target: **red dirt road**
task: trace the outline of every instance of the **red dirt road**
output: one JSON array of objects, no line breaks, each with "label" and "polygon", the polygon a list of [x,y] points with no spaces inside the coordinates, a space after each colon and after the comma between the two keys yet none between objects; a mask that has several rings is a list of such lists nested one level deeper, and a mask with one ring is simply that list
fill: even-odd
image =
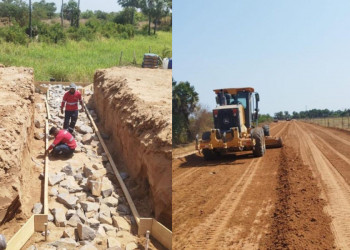
[{"label": "red dirt road", "polygon": [[201,155],[194,154],[173,160],[173,249],[279,249],[283,248],[304,249],[330,249],[335,248],[350,249],[350,133],[295,121],[271,124],[271,135],[282,136],[285,147],[278,149],[269,149],[263,158],[255,158],[247,152],[236,156],[228,155],[214,161],[205,161]]}]

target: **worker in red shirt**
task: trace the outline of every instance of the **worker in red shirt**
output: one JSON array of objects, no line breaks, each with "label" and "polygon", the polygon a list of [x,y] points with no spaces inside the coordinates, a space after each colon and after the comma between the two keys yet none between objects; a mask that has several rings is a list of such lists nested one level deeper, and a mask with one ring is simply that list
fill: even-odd
[{"label": "worker in red shirt", "polygon": [[55,155],[69,155],[73,154],[77,145],[75,140],[73,136],[66,130],[62,129],[60,130],[55,127],[52,127],[49,132],[49,134],[54,136],[55,138],[53,142],[49,147],[47,150],[47,154],[52,148],[52,154]]},{"label": "worker in red shirt", "polygon": [[65,116],[63,128],[67,130],[72,134],[73,134],[75,126],[78,116],[78,102],[80,103],[81,107],[81,112],[85,111],[84,110],[84,106],[83,108],[81,93],[80,92],[76,90],[76,85],[72,82],[69,87],[70,87],[70,90],[65,93],[63,97],[63,100],[61,104],[61,112],[63,115],[63,110],[65,105]]}]

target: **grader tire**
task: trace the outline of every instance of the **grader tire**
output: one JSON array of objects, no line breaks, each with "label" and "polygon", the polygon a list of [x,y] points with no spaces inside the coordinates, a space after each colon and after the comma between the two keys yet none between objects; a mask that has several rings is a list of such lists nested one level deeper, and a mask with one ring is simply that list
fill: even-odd
[{"label": "grader tire", "polygon": [[269,125],[264,125],[263,127],[264,135],[266,136],[270,136],[270,130]]},{"label": "grader tire", "polygon": [[255,140],[256,143],[253,150],[253,155],[256,157],[262,157],[264,154],[266,150],[265,140],[264,133],[264,132],[262,128],[257,128],[253,130],[251,135]]},{"label": "grader tire", "polygon": [[210,161],[210,160],[214,160],[217,156],[217,155],[213,150],[207,149],[203,149],[202,152],[205,160]]}]

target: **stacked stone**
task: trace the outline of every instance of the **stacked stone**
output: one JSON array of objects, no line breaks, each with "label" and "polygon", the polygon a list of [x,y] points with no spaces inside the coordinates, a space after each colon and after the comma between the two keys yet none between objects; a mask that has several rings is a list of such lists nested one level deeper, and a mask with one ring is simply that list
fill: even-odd
[{"label": "stacked stone", "polygon": [[[91,165],[80,165],[75,162],[68,162],[62,168],[60,172],[49,173],[48,179],[49,183],[49,195],[59,203],[55,208],[50,208],[49,221],[53,223],[56,227],[66,227],[60,239],[50,239],[55,241],[48,244],[46,249],[61,249],[65,248],[70,249],[74,248],[87,249],[101,249],[101,245],[107,245],[108,248],[115,249],[137,249],[137,239],[131,232],[131,225],[136,224],[121,189],[116,186],[108,177],[114,178],[111,166],[108,162],[108,159],[103,152],[102,147],[90,124],[90,121],[85,113],[79,113],[79,118],[76,127],[76,133],[75,137],[78,145],[78,152],[85,154],[87,158],[91,160]],[[60,105],[65,91],[62,85],[50,86],[50,98],[49,103],[51,115],[50,124],[62,128],[63,117],[60,113]],[[39,213],[43,210],[41,204],[36,204],[33,209],[33,213]],[[52,232],[55,229],[49,225]],[[36,249],[32,245],[30,249]]]}]

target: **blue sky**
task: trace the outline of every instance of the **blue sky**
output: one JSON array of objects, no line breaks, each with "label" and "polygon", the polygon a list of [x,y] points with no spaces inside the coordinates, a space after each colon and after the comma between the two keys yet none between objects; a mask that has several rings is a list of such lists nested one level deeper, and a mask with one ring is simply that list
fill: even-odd
[{"label": "blue sky", "polygon": [[[80,0],[80,5],[81,11],[92,10],[92,11],[99,10],[106,12],[116,12],[121,10],[122,9],[119,5],[117,1],[118,0]],[[53,2],[56,4],[57,10],[60,10],[62,2],[62,0],[46,0],[46,2]],[[40,0],[32,0],[32,3],[36,2],[40,2]],[[69,0],[65,0],[63,2],[68,4]],[[25,0],[25,2],[29,3],[29,0]],[[78,2],[78,0],[75,1]]]},{"label": "blue sky", "polygon": [[350,1],[342,0],[333,1],[327,0],[311,0],[307,1],[295,0],[266,0],[262,1],[254,0],[221,0],[217,1],[199,0],[175,0],[173,4],[173,76],[176,81],[189,81],[199,93],[200,103],[212,108],[216,105],[213,90],[217,88],[252,86],[260,95],[260,112],[272,114],[279,111],[299,111],[315,108],[322,109],[327,108],[331,110],[350,108]]}]

